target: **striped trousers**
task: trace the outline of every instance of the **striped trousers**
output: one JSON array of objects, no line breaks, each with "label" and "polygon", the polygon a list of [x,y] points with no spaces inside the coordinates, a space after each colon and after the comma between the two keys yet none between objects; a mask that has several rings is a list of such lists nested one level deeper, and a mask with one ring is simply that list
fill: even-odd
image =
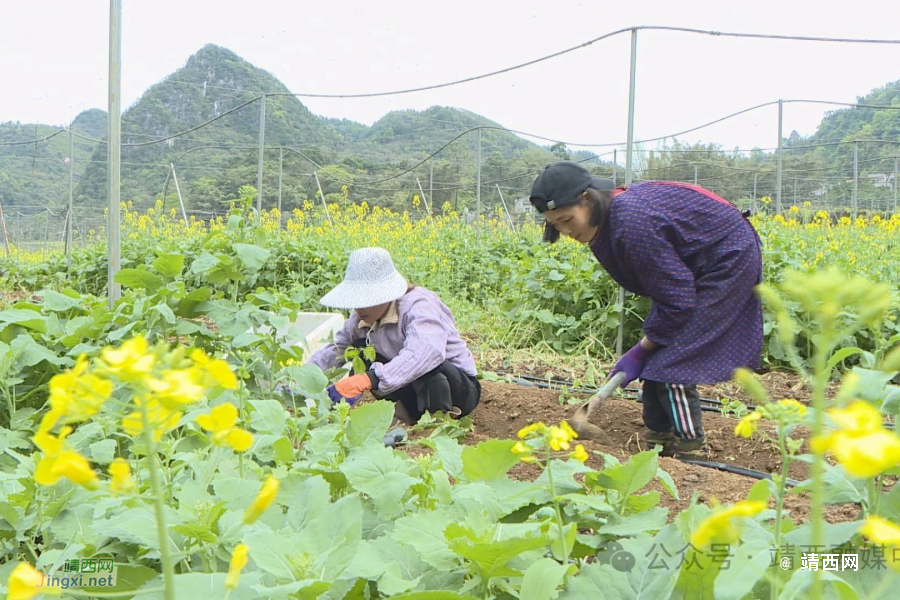
[{"label": "striped trousers", "polygon": [[643,387],[643,418],[645,426],[654,431],[666,433],[671,431],[678,437],[684,439],[703,439],[702,414],[699,395],[695,385],[681,384],[672,384],[645,380]]}]

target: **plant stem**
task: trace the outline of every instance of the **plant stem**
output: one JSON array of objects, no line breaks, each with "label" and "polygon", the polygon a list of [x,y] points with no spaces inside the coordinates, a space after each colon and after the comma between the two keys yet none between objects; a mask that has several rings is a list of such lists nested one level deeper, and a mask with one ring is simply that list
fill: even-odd
[{"label": "plant stem", "polygon": [[[823,542],[824,532],[823,514],[824,494],[823,476],[824,472],[824,459],[823,454],[815,451],[813,455],[812,474],[813,486],[811,504],[810,518],[812,522],[812,534],[811,543],[814,548],[821,546]],[[819,347],[815,353],[814,362],[813,393],[812,397],[814,413],[812,433],[812,438],[821,435],[824,424],[824,408],[825,401],[824,394],[829,374],[826,368],[826,360],[827,356],[826,347]],[[815,569],[813,576],[812,597],[818,600],[822,597],[822,578],[821,571]]]},{"label": "plant stem", "polygon": [[144,440],[147,447],[147,463],[151,487],[154,499],[154,508],[160,546],[160,556],[163,570],[164,594],[165,600],[175,600],[174,579],[174,570],[169,546],[168,533],[165,516],[163,494],[158,473],[159,463],[153,437],[154,435],[147,409],[146,402],[141,402],[141,408]]},{"label": "plant stem", "polygon": [[563,564],[568,566],[569,554],[566,542],[560,506],[556,495],[551,463],[551,450],[548,445],[546,452],[546,471],[548,475],[549,484],[552,501],[554,506],[559,536],[559,540],[561,545],[561,552],[563,556]]},{"label": "plant stem", "polygon": [[[782,461],[782,469],[781,474],[777,481],[778,487],[776,495],[776,519],[774,533],[774,545],[777,559],[779,550],[781,546],[782,525],[784,502],[784,498],[791,460],[791,456],[786,450],[784,424],[779,422],[778,429],[779,445]],[[781,578],[776,575],[770,588],[770,596],[771,600],[776,600],[780,594]]]}]

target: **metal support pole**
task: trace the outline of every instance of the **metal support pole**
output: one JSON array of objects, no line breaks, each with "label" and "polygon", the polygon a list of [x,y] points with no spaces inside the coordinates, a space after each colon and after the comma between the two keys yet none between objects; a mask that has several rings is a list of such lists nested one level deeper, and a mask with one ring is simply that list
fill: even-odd
[{"label": "metal support pole", "polygon": [[753,188],[753,198],[754,206],[755,206],[757,198],[757,183],[758,173],[754,173]]},{"label": "metal support pole", "polygon": [[74,156],[74,137],[70,125],[69,134],[69,185],[68,208],[68,212],[66,220],[66,244],[67,274],[71,277],[71,265],[73,222],[73,178]]},{"label": "metal support pole", "polygon": [[852,205],[851,208],[854,219],[856,218],[858,210],[858,141],[854,140],[854,162],[853,185]]},{"label": "metal support pole", "polygon": [[283,166],[283,148],[279,148],[279,166],[278,189],[278,202],[277,206],[278,218],[278,226],[280,230],[281,225],[282,203],[282,188]]},{"label": "metal support pole", "polygon": [[476,213],[476,239],[481,236],[479,227],[482,208],[481,203],[481,175],[482,153],[482,131],[479,126],[478,133],[477,166],[476,183],[477,188],[476,193],[476,202],[477,206]]},{"label": "metal support pole", "polygon": [[499,185],[496,185],[496,187],[504,209],[507,215],[511,228],[514,233],[518,233],[516,229],[509,210],[505,202],[505,200],[500,189]]},{"label": "metal support pole", "polygon": [[613,167],[613,176],[612,174],[613,184],[615,188],[617,185],[617,149],[614,149],[613,154],[614,154]]},{"label": "metal support pole", "polygon": [[777,152],[777,164],[776,187],[776,213],[780,214],[782,211],[782,202],[781,198],[782,186],[783,162],[783,152],[782,148],[783,130],[783,100],[779,99],[778,104],[778,129]]},{"label": "metal support pole", "polygon": [[694,185],[696,186],[698,183],[698,166],[696,165],[694,165]]},{"label": "metal support pole", "polygon": [[325,198],[324,194],[321,187],[318,176],[316,171],[314,171],[314,176],[325,212],[330,224],[331,224],[333,228],[333,222],[330,215]]},{"label": "metal support pole", "polygon": [[[631,29],[631,38],[630,77],[628,120],[626,159],[625,186],[631,186],[633,173],[633,164],[632,160],[634,140],[634,117],[635,107],[636,73],[637,29]],[[622,356],[623,352],[625,316],[625,289],[619,286],[618,302],[620,306],[619,317],[619,324],[616,343],[616,350],[617,356]]]},{"label": "metal support pole", "polygon": [[263,176],[264,147],[265,139],[266,103],[266,94],[264,93],[261,97],[259,125],[258,160],[257,185],[257,198],[256,209],[261,220],[262,200]]},{"label": "metal support pole", "polygon": [[114,280],[121,266],[120,243],[120,183],[121,121],[121,58],[122,0],[110,0],[109,47],[108,110],[108,241],[108,293],[109,309],[113,308],[116,302],[121,296],[121,286]]},{"label": "metal support pole", "polygon": [[420,193],[422,195],[423,201],[425,204],[426,213],[431,214],[431,209],[430,211],[428,200],[425,195],[420,182],[418,178],[416,178],[416,182]]},{"label": "metal support pole", "polygon": [[185,225],[188,226],[188,220],[184,203],[174,166],[174,163],[170,163],[173,179],[178,197]]},{"label": "metal support pole", "polygon": [[893,190],[894,194],[893,199],[893,214],[897,214],[898,208],[898,184],[900,184],[898,181],[898,159],[899,158],[895,157],[894,164],[894,183]]},{"label": "metal support pole", "polygon": [[429,197],[433,203],[433,181],[434,163],[433,159],[430,163],[430,167],[429,190]]}]

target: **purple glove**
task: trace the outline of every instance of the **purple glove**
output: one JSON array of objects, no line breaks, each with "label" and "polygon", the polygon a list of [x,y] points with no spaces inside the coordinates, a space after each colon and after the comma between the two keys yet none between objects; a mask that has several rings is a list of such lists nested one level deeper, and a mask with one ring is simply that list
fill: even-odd
[{"label": "purple glove", "polygon": [[334,405],[340,402],[343,398],[352,406],[358,401],[362,394],[349,398],[345,398],[338,392],[333,384],[327,387],[327,391]]},{"label": "purple glove", "polygon": [[614,375],[618,372],[624,372],[626,377],[624,382],[620,386],[624,388],[628,384],[638,378],[639,378],[646,364],[654,350],[647,350],[639,343],[624,354],[616,364],[609,377]]}]

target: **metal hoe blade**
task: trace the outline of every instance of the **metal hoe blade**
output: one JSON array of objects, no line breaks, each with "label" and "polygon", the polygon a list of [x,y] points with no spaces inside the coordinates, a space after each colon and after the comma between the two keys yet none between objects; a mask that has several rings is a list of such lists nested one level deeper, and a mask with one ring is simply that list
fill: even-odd
[{"label": "metal hoe blade", "polygon": [[569,422],[572,428],[577,432],[580,439],[586,439],[595,440],[608,445],[609,440],[605,432],[599,427],[590,423],[591,415],[612,395],[613,391],[623,383],[625,378],[625,373],[620,371],[611,378],[590,398],[588,402],[578,407]]}]

